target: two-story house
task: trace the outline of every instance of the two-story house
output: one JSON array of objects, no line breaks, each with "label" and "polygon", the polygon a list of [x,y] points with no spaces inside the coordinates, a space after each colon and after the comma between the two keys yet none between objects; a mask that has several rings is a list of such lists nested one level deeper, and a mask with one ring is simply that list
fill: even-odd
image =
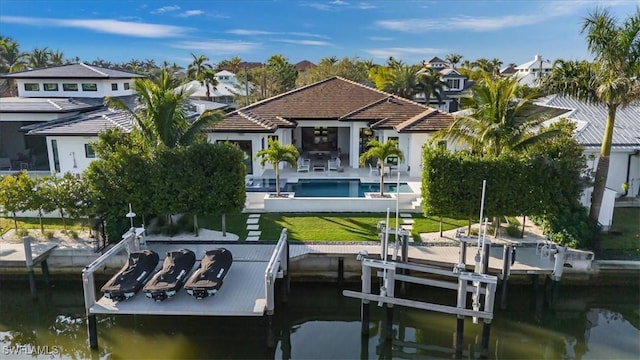
[{"label": "two-story house", "polygon": [[440,100],[436,97],[432,96],[427,100],[424,93],[420,93],[416,95],[414,100],[421,103],[437,109],[441,111],[451,113],[460,110],[460,99],[466,94],[473,84],[473,82],[452,67],[445,61],[437,57],[434,57],[427,61],[423,61],[423,67],[431,69],[439,73],[443,81],[446,85],[441,93]]}]

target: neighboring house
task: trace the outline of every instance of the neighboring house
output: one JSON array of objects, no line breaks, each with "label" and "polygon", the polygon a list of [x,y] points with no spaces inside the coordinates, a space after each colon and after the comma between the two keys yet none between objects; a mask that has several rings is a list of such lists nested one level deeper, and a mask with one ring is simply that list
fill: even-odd
[{"label": "neighboring house", "polygon": [[133,85],[134,79],[144,77],[141,75],[83,64],[72,64],[0,75],[1,78],[14,79],[17,85],[19,97],[0,98],[0,158],[10,158],[11,170],[23,168],[50,171],[54,171],[51,147],[44,136],[25,136],[24,128],[30,129],[37,124],[46,124],[52,121],[75,118],[83,114],[103,108],[103,99],[107,96],[126,98],[134,94]]},{"label": "neighboring house", "polygon": [[443,80],[447,85],[441,95],[440,101],[435,97],[431,96],[427,103],[424,93],[420,93],[415,96],[415,101],[429,106],[445,112],[452,113],[460,110],[460,99],[467,94],[474,83],[455,69],[453,69],[446,61],[434,56],[431,60],[423,62],[423,66],[433,69],[440,73]]},{"label": "neighboring house", "polygon": [[307,60],[302,60],[294,65],[294,69],[299,73],[297,74],[303,74],[309,70],[314,68],[318,66]]},{"label": "neighboring house", "polygon": [[283,144],[294,144],[302,154],[340,153],[343,167],[359,168],[359,155],[366,151],[367,142],[374,137],[383,142],[392,139],[398,140],[400,148],[405,156],[405,162],[398,165],[401,171],[407,171],[410,176],[420,177],[422,147],[435,131],[448,127],[454,119],[451,115],[400,97],[339,77],[333,77],[247,106],[226,115],[222,121],[205,130],[210,142],[230,141],[239,145],[247,154],[247,173],[259,176],[265,171],[254,157],[259,150],[266,148],[269,138],[275,138]]},{"label": "neighboring house", "polygon": [[[618,193],[619,196],[640,196],[640,106],[636,105],[617,110],[610,159],[609,170],[606,187]],[[574,138],[583,145],[589,168],[594,172],[597,165],[607,116],[607,110],[606,106],[589,104],[572,98],[558,95],[553,95],[538,99],[536,103],[545,107],[556,109],[563,109],[567,111],[549,121],[555,121],[561,118],[566,118],[574,122],[577,126]],[[584,205],[589,207],[591,190],[588,190],[582,200]],[[623,182],[629,184],[629,188],[626,194],[622,187]]]},{"label": "neighboring house", "polygon": [[[197,99],[206,101],[210,101],[228,106],[234,108],[240,107],[246,96],[245,86],[239,82],[235,74],[226,70],[215,73],[218,84],[215,86],[209,85],[209,97],[207,97],[207,85],[197,80],[191,81],[180,87],[193,93],[189,96],[193,99]],[[217,106],[216,108],[221,108],[221,106]]]},{"label": "neighboring house", "polygon": [[534,59],[530,61],[515,67],[515,71],[514,75],[519,79],[519,84],[531,87],[536,87],[539,85],[541,77],[548,75],[552,70],[553,67],[551,62],[539,55],[535,55]]}]

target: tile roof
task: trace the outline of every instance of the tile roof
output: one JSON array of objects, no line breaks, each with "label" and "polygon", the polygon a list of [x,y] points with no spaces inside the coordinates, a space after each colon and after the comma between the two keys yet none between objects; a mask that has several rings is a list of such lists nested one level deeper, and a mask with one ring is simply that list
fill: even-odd
[{"label": "tile roof", "polygon": [[[570,112],[560,116],[562,118],[567,118],[577,123],[578,127],[576,131],[575,137],[578,142],[585,146],[601,146],[607,115],[607,110],[606,106],[589,104],[572,98],[558,95],[552,95],[538,100],[537,103],[547,107],[565,109]],[[640,106],[636,105],[633,105],[617,110],[612,143],[612,148],[640,148]]]},{"label": "tile roof", "polygon": [[143,75],[122,71],[94,66],[82,63],[74,64],[51,67],[24,71],[5,74],[1,74],[0,77],[5,78],[23,79],[36,78],[69,78],[100,79],[118,79],[143,78]]},{"label": "tile roof", "polygon": [[27,131],[27,135],[40,135],[53,136],[57,135],[64,136],[95,136],[100,132],[106,129],[117,127],[126,132],[130,132],[133,128],[132,116],[126,111],[103,108],[99,110],[48,122],[47,123],[28,126],[22,129]]},{"label": "tile roof", "polygon": [[[400,97],[339,77],[333,77],[253,104],[230,113],[220,122],[205,130],[211,132],[272,132],[281,127],[287,128],[296,127],[300,121],[319,120],[361,121],[373,124],[371,128],[392,128],[404,124],[400,131],[433,131],[447,126],[454,119],[451,115]],[[408,120],[412,120],[412,127],[405,124]]]},{"label": "tile roof", "polygon": [[78,111],[87,111],[101,107],[104,100],[95,98],[33,98],[11,97],[0,98],[0,113],[64,113]]}]

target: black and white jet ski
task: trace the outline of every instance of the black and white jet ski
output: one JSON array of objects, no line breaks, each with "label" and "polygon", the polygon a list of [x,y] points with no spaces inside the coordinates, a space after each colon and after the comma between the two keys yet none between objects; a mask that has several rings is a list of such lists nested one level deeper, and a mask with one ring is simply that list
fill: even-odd
[{"label": "black and white jet ski", "polygon": [[224,277],[227,275],[233,261],[232,255],[230,251],[224,248],[219,248],[207,251],[201,261],[200,267],[186,282],[184,286],[188,294],[192,295],[198,299],[202,299],[214,295],[222,286]]},{"label": "black and white jet ski", "polygon": [[159,262],[159,258],[158,254],[150,250],[139,250],[131,253],[127,262],[120,271],[113,276],[101,289],[105,297],[117,301],[123,301],[133,296],[144,286],[145,282],[153,272]]},{"label": "black and white jet ski", "polygon": [[167,252],[162,268],[147,282],[143,289],[147,297],[157,301],[162,301],[175,295],[182,287],[195,263],[195,253],[187,249],[180,249]]}]

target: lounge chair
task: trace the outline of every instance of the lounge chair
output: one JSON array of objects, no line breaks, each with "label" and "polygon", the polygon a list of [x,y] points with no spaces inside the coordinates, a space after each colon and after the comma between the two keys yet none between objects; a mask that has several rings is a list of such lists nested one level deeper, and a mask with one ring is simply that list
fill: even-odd
[{"label": "lounge chair", "polygon": [[297,165],[297,172],[309,172],[310,170],[310,160],[308,159],[298,158]]},{"label": "lounge chair", "polygon": [[378,176],[380,175],[380,171],[379,168],[375,167],[372,166],[370,162],[368,165],[370,170],[370,176],[376,175]]}]

